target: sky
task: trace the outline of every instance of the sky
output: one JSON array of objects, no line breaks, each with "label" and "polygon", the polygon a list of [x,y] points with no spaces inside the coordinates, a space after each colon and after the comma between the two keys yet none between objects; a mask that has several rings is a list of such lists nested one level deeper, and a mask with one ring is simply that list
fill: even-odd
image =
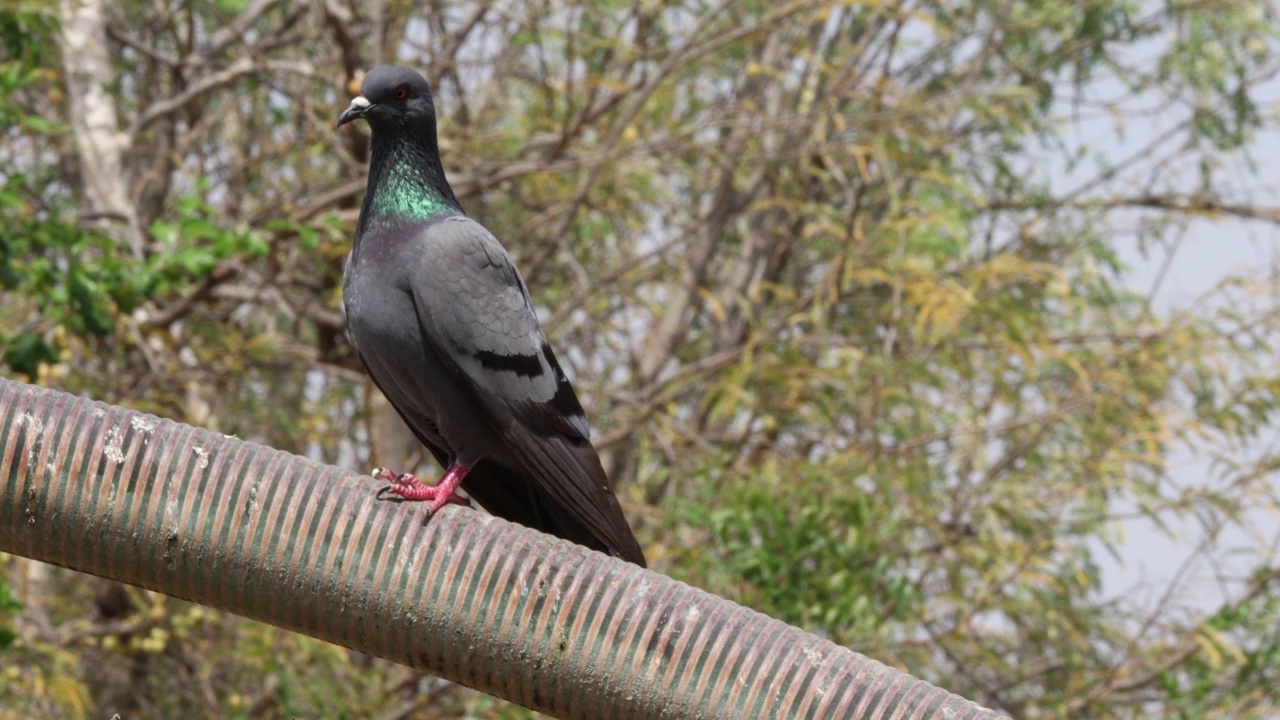
[{"label": "sky", "polygon": [[[1206,534],[1192,520],[1174,524],[1172,534],[1161,531],[1149,520],[1126,520],[1115,558],[1100,553],[1103,591],[1107,598],[1124,597],[1147,607],[1160,602],[1172,582],[1179,581],[1178,593],[1191,607],[1214,608],[1239,585],[1239,580],[1280,539],[1280,517],[1273,508],[1259,507],[1248,514],[1247,523],[1253,526],[1253,537],[1238,529],[1222,534],[1213,544],[1212,560],[1192,561]],[[1274,277],[1280,265],[1280,223],[1222,218],[1192,221],[1174,250],[1144,256],[1133,242],[1118,241],[1116,249],[1129,268],[1128,285],[1145,294],[1153,292],[1153,310],[1163,314],[1201,306],[1207,293],[1229,276],[1246,275],[1275,286]],[[1248,152],[1257,173],[1239,171],[1237,183],[1242,196],[1227,199],[1280,209],[1280,81],[1274,80],[1263,87],[1268,127],[1251,142]],[[1213,466],[1206,456],[1180,451],[1172,458],[1173,481],[1188,485],[1203,484],[1212,476]],[[1135,138],[1149,137],[1160,121],[1157,117],[1148,128],[1136,128],[1129,136]],[[1280,446],[1280,428],[1261,440],[1263,445]],[[1274,291],[1260,300],[1275,309],[1280,303],[1280,296]],[[1113,135],[1110,140],[1124,145]]]}]

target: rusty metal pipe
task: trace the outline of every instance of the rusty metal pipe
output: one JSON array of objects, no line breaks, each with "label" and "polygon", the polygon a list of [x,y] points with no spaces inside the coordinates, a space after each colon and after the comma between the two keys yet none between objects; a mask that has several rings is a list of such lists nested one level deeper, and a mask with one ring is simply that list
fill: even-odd
[{"label": "rusty metal pipe", "polygon": [[0,550],[129,583],[285,628],[426,671],[556,716],[567,718],[996,718],[996,713],[803,631],[660,575],[475,511],[449,506],[424,526],[419,507],[373,500],[379,482],[331,466],[156,417],[0,378]]}]

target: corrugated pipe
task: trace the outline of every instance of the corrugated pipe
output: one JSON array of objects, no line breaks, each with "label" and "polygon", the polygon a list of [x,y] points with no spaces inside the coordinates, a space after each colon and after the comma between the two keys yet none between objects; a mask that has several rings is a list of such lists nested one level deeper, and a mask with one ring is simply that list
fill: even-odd
[{"label": "corrugated pipe", "polygon": [[65,566],[234,613],[404,664],[562,718],[946,718],[954,720],[998,717],[993,712],[823,639],[653,572],[468,509],[448,507],[424,525],[420,506],[374,501],[378,481],[286,453],[125,409],[0,378],[0,551]]}]

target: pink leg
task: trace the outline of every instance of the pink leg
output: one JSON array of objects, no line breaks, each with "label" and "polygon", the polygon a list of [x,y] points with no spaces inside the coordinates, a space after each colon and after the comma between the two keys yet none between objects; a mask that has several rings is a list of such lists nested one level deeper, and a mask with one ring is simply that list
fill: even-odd
[{"label": "pink leg", "polygon": [[428,517],[450,503],[470,505],[469,501],[455,493],[472,466],[455,463],[448,468],[444,475],[435,486],[425,484],[409,473],[397,474],[386,468],[375,468],[372,473],[374,477],[390,481],[393,485],[386,491],[410,501],[429,501],[427,512]]}]

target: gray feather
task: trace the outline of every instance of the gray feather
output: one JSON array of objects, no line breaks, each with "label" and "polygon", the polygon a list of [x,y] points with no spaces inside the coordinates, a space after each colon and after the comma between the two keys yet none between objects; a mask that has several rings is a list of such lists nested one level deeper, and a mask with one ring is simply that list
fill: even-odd
[{"label": "gray feather", "polygon": [[[465,375],[468,380],[500,402],[508,410],[529,420],[551,421],[555,426],[547,434],[570,434],[585,441],[590,435],[586,416],[571,389],[563,396],[568,383],[542,332],[526,288],[505,249],[485,228],[465,217],[457,215],[432,226],[413,280],[413,290],[420,314],[431,319],[427,328],[436,344]],[[547,414],[541,406],[555,404],[560,393],[562,406]]]}]

